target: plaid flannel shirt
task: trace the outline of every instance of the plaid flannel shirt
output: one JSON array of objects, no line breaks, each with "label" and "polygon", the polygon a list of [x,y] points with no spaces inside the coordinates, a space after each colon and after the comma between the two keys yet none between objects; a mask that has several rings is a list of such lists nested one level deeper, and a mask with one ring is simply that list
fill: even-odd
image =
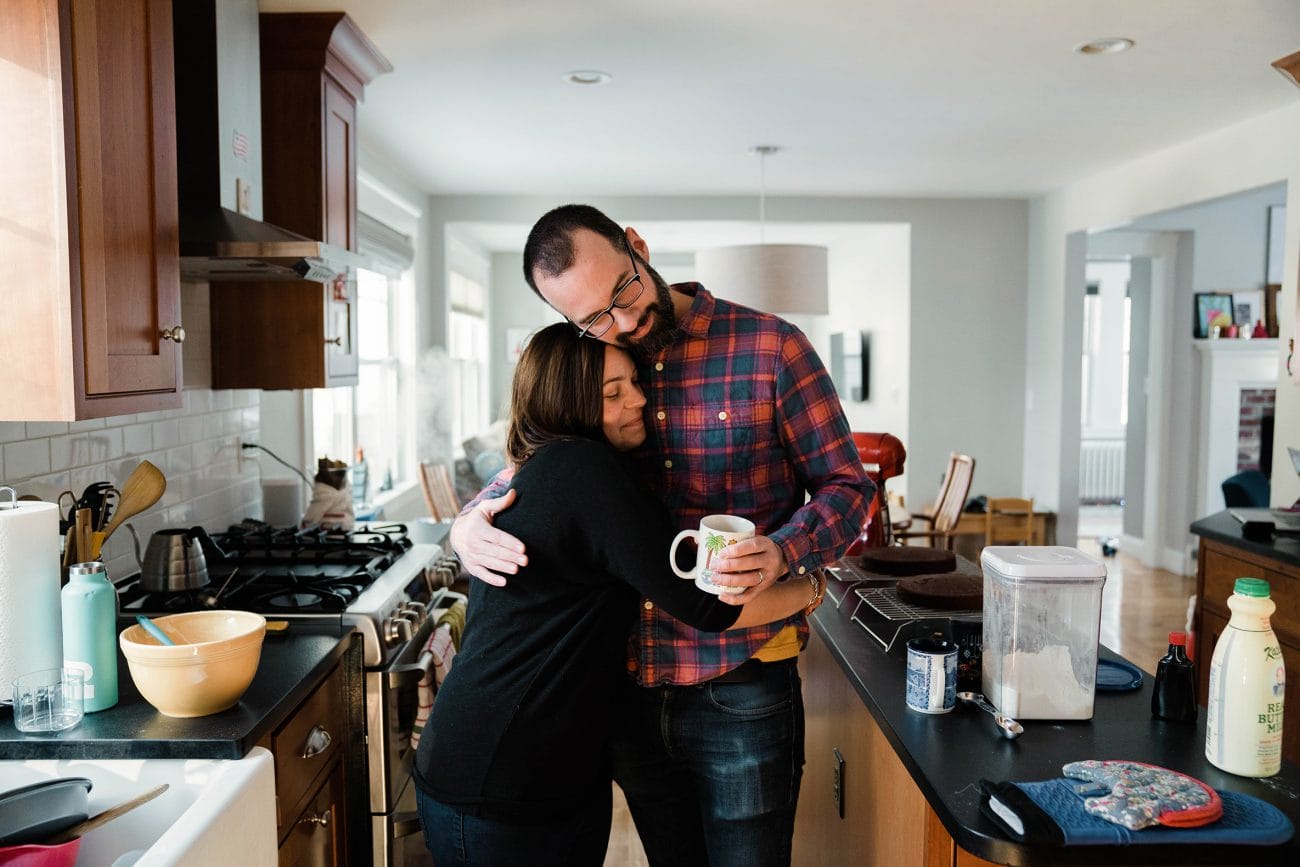
[{"label": "plaid flannel shirt", "polygon": [[[633,454],[642,480],[661,498],[681,529],[694,528],[706,514],[729,513],[747,517],[781,548],[793,577],[835,561],[860,532],[874,488],[863,469],[833,383],[804,334],[782,319],[717,299],[697,283],[674,285],[673,289],[694,297],[690,311],[678,323],[678,338],[654,358],[639,364],[638,376],[646,395],[647,442]],[[740,665],[788,624],[798,627],[801,644],[807,639],[807,625],[801,613],[783,622],[720,633],[695,631],[643,599],[630,665],[642,685],[700,683]]]},{"label": "plaid flannel shirt", "polygon": [[[652,360],[639,363],[638,377],[646,395],[647,442],[632,454],[643,482],[665,503],[680,529],[694,528],[706,514],[729,513],[747,517],[781,548],[792,575],[800,575],[837,560],[862,528],[875,486],[865,474],[832,381],[804,334],[786,321],[715,298],[698,283],[676,284],[673,289],[695,298],[687,315],[678,324],[678,338]],[[637,629],[629,644],[629,667],[642,685],[699,683],[739,666],[789,624],[797,628],[801,645],[807,642],[807,625],[802,613],[772,624],[717,633],[694,630],[643,598]],[[468,511],[483,498],[504,495],[514,472],[507,468],[461,512]]]}]

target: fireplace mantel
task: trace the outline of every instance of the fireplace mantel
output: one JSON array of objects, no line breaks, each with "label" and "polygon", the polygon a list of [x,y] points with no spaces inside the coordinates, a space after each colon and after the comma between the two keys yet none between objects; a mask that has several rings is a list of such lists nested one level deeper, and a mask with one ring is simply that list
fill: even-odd
[{"label": "fireplace mantel", "polygon": [[1200,398],[1197,497],[1194,514],[1205,515],[1224,509],[1221,482],[1237,472],[1238,424],[1241,390],[1249,388],[1276,388],[1281,367],[1281,345],[1278,339],[1263,338],[1245,339],[1220,338],[1195,340],[1199,365]]}]

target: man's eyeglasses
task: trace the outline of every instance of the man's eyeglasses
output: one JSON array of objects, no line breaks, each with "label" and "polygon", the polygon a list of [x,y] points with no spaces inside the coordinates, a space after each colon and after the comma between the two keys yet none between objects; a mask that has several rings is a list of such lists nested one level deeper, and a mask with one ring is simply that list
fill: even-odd
[{"label": "man's eyeglasses", "polygon": [[579,335],[599,339],[616,323],[612,312],[614,308],[626,309],[638,300],[644,289],[644,284],[626,236],[622,239],[633,267],[633,275],[617,288],[609,305],[598,314],[591,318],[585,326],[580,326],[576,323],[571,322],[579,331]]}]

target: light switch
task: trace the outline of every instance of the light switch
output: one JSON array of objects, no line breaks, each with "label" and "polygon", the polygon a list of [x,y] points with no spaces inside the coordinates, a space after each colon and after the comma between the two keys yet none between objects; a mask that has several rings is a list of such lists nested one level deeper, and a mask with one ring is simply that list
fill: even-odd
[{"label": "light switch", "polygon": [[251,183],[241,178],[237,178],[236,181],[237,188],[236,195],[237,212],[242,215],[251,216]]}]

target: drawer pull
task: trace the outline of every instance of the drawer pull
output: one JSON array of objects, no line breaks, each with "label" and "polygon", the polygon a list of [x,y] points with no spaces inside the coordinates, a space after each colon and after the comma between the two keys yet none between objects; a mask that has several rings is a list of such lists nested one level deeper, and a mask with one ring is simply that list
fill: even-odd
[{"label": "drawer pull", "polygon": [[307,824],[316,825],[323,828],[328,828],[330,819],[330,810],[324,810],[317,814],[313,815],[305,815],[299,820],[299,824]]},{"label": "drawer pull", "polygon": [[302,759],[310,759],[328,750],[332,742],[332,737],[323,726],[317,725],[311,729],[306,739],[301,755]]}]

